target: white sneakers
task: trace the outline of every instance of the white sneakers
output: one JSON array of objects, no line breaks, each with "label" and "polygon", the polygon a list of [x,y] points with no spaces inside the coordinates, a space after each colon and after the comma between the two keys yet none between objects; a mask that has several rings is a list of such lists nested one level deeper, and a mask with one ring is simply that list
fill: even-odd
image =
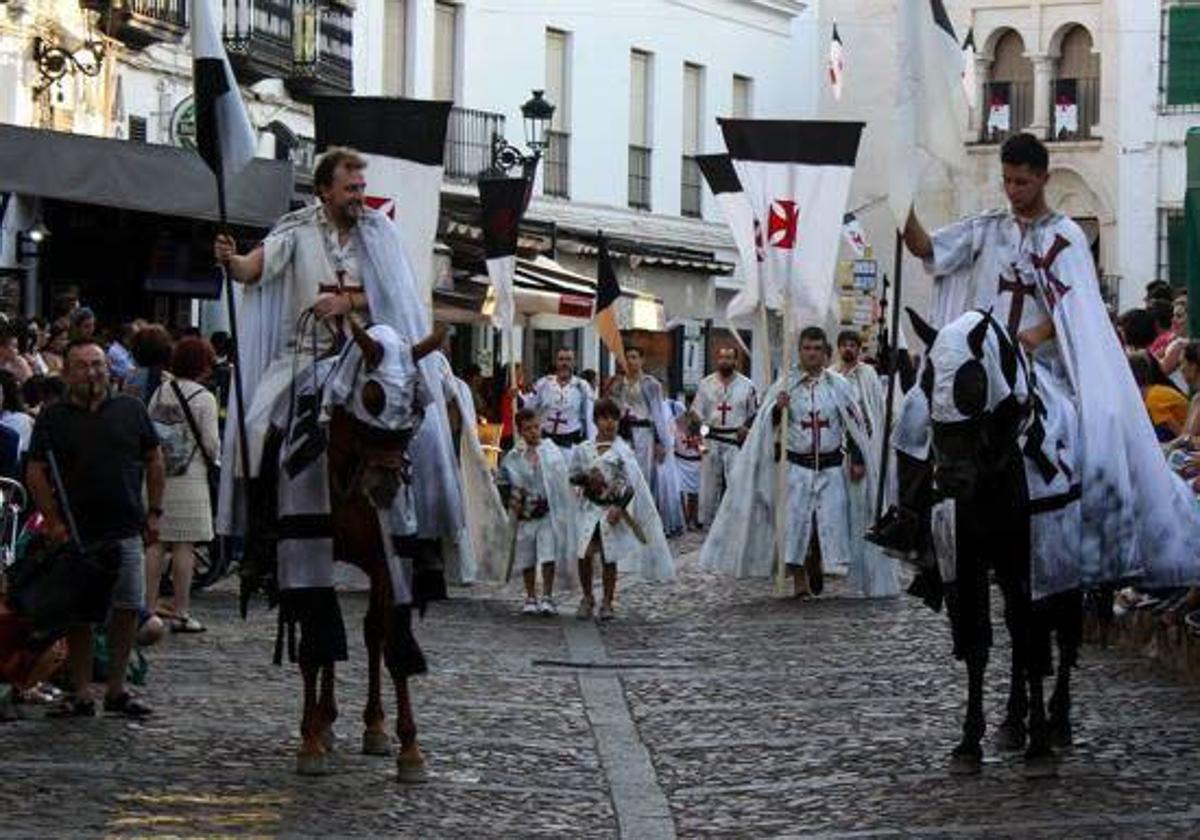
[{"label": "white sneakers", "polygon": [[558,608],[556,603],[552,597],[544,597],[539,600],[532,598],[527,598],[524,603],[520,611],[521,615],[529,616],[533,615],[552,616],[558,615]]}]

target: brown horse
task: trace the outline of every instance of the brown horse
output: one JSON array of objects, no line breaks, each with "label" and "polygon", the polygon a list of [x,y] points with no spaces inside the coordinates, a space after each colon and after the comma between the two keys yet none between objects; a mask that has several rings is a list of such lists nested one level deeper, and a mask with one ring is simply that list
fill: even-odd
[{"label": "brown horse", "polygon": [[[395,569],[395,558],[420,555],[416,541],[393,538],[382,517],[408,477],[407,446],[416,427],[411,423],[397,429],[363,421],[348,405],[354,401],[373,418],[387,417],[387,400],[413,396],[413,383],[392,383],[401,386],[391,389],[380,386],[379,377],[405,368],[407,376],[419,376],[415,364],[442,343],[442,328],[412,347],[412,365],[381,365],[390,350],[351,320],[352,338],[361,353],[347,405],[334,405],[328,430],[327,457],[334,559],[359,567],[370,580],[369,605],[363,628],[368,658],[368,696],[363,715],[362,753],[373,755],[392,755],[391,740],[385,728],[385,715],[381,695],[381,664],[386,664],[393,681],[397,703],[398,777],[403,782],[425,781],[425,761],[417,741],[417,732],[408,686],[408,676],[425,672],[424,658],[411,630],[411,605],[396,605],[395,585],[411,586],[411,571]],[[302,641],[300,663],[304,686],[301,743],[297,758],[297,772],[308,776],[329,773],[329,757],[333,742],[332,726],[337,717],[334,658],[305,661]],[[315,626],[341,627],[341,619],[334,601],[328,626],[318,621]]]}]

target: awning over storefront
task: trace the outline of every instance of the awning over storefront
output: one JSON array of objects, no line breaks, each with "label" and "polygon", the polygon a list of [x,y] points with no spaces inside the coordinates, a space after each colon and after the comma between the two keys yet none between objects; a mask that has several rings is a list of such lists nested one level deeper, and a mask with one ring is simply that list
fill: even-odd
[{"label": "awning over storefront", "polygon": [[[554,261],[544,257],[533,259],[518,259],[514,289],[518,322],[533,329],[548,330],[578,329],[587,326],[592,321],[595,298],[595,280],[570,271]],[[451,292],[437,291],[434,296],[435,316],[460,323],[489,321],[494,305],[490,280],[484,275],[475,275]],[[624,289],[618,305],[618,322],[622,329],[664,330],[665,322],[662,301],[653,295]],[[469,317],[464,317],[472,307],[466,302],[477,300],[480,307]]]},{"label": "awning over storefront", "polygon": [[[173,216],[217,220],[216,179],[197,154],[177,147],[102,138],[0,124],[0,191]],[[260,228],[271,227],[288,208],[294,185],[291,162],[256,159],[237,176],[228,197],[228,220],[234,224]]]}]

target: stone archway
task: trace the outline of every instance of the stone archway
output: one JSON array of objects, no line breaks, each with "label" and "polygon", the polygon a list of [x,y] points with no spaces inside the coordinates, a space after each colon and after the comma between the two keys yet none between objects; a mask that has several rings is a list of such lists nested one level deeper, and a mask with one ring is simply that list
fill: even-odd
[{"label": "stone archway", "polygon": [[1102,293],[1106,299],[1115,299],[1120,278],[1107,274],[1107,267],[1115,264],[1115,219],[1111,211],[1109,202],[1086,182],[1078,172],[1072,169],[1052,167],[1046,189],[1046,201],[1050,207],[1070,217],[1079,224],[1088,239],[1101,281]]}]

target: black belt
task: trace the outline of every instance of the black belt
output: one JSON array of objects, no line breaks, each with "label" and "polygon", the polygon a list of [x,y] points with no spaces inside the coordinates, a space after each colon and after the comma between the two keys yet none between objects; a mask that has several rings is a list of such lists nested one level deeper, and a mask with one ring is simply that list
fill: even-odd
[{"label": "black belt", "polygon": [[678,459],[686,461],[700,461],[702,456],[698,455],[684,454],[677,452],[676,451],[675,456]]},{"label": "black belt", "polygon": [[707,435],[708,439],[727,444],[733,445],[740,448],[742,443],[737,436],[741,430],[737,428],[710,428]]},{"label": "black belt", "polygon": [[631,427],[637,427],[648,428],[653,426],[652,420],[646,419],[640,419],[629,417],[626,422]]},{"label": "black belt", "polygon": [[[844,453],[840,450],[828,453],[822,453],[818,456],[811,453],[800,453],[789,450],[787,454],[787,460],[791,463],[812,470],[821,470],[830,469],[842,466],[844,459]],[[778,461],[778,447],[776,447],[776,461]]]},{"label": "black belt", "polygon": [[548,434],[550,440],[560,447],[570,447],[583,442],[584,438],[582,430],[578,430],[574,432],[558,434]]}]

